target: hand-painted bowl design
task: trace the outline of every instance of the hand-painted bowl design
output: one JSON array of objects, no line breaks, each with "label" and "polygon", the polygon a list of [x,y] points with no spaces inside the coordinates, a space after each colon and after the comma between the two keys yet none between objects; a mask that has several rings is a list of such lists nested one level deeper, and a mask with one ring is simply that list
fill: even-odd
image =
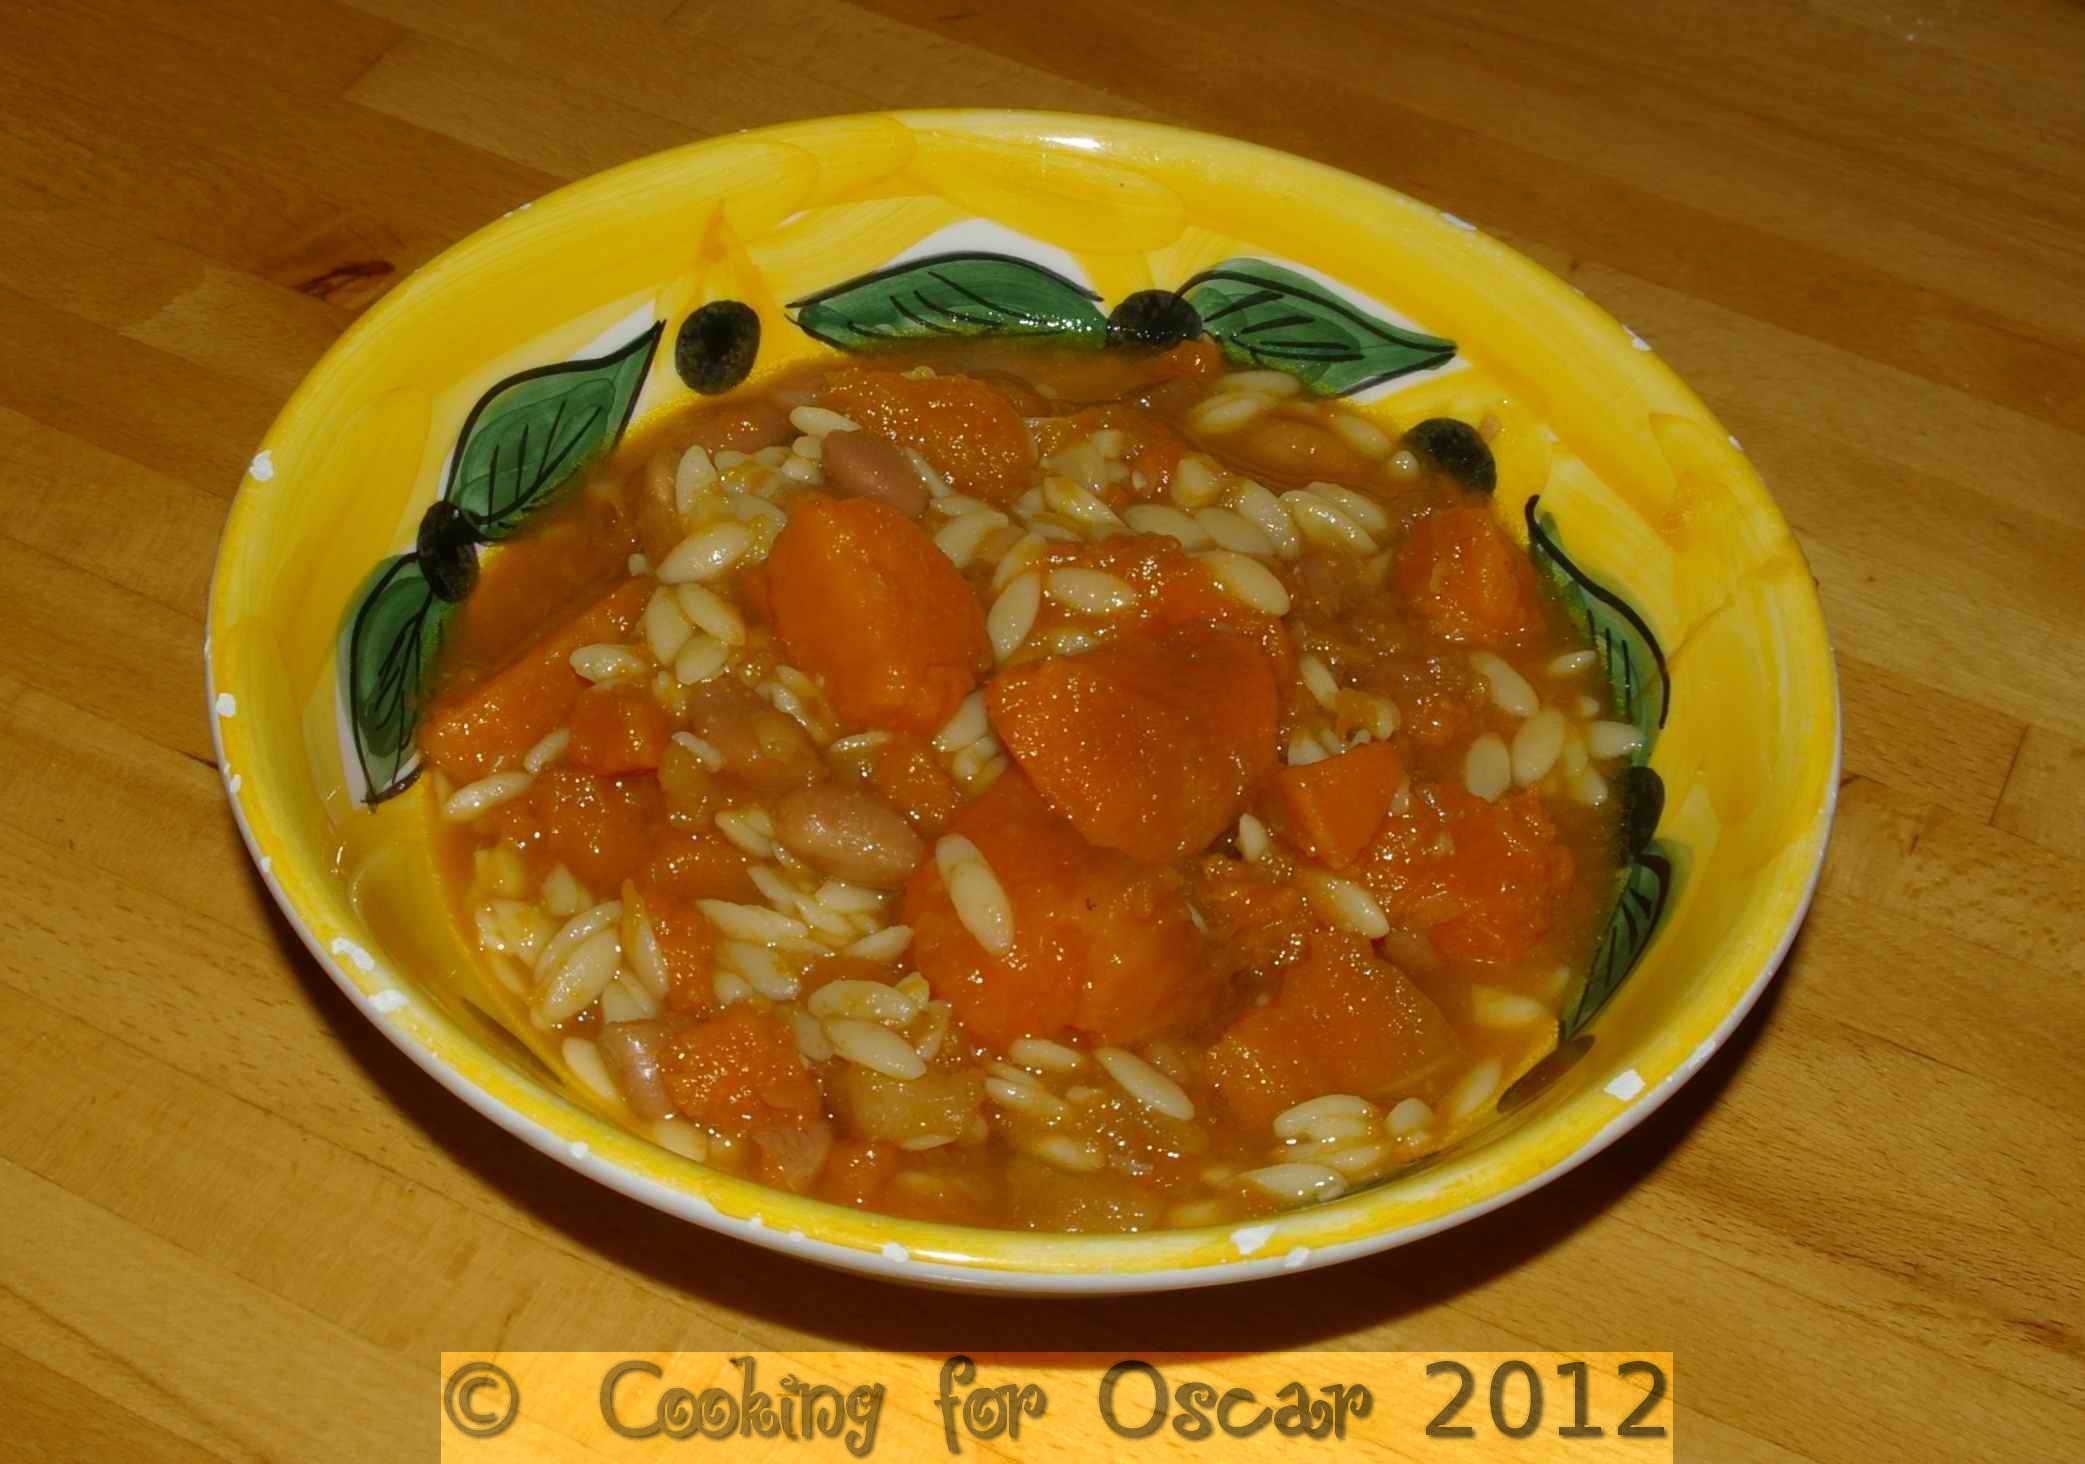
[{"label": "hand-painted bowl design", "polygon": [[[975,112],[866,115],[792,125],[696,144],[589,179],[491,225],[404,281],[326,355],[272,428],[235,503],[213,582],[207,655],[221,762],[242,828],[272,890],[333,977],[401,1048],[482,1113],[585,1174],[696,1223],[838,1266],[936,1285],[1080,1293],[1205,1285],[1341,1260],[1416,1238],[1499,1205],[1598,1151],[1694,1072],[1744,1015],[1787,947],[1815,882],[1836,786],[1839,726],[1832,662],[1804,559],[1738,446],[1639,339],[1571,289],[1459,220],[1354,177],[1241,143],[1151,126],[1071,116]],[[1383,404],[1400,421],[1496,418],[1494,499],[1600,650],[1617,707],[1646,738],[1624,781],[1629,856],[1591,973],[1566,1006],[1555,1052],[1500,1096],[1496,1120],[1450,1151],[1335,1202],[1247,1226],[1129,1236],[1052,1236],[966,1229],[839,1209],[705,1169],[621,1127],[541,1051],[486,1016],[475,963],[431,873],[429,792],[416,784],[411,738],[420,672],[450,608],[473,588],[480,549],[498,543],[645,413],[814,354],[869,349],[893,335],[952,332],[1165,342],[1207,333],[1235,360],[1291,372],[1312,392]]]}]

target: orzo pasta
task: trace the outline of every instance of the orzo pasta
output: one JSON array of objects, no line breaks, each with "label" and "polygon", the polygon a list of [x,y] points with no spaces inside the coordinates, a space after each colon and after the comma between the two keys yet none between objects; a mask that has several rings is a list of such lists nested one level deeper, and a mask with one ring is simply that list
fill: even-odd
[{"label": "orzo pasta", "polygon": [[545,1029],[578,1084],[680,1154],[843,1204],[964,1223],[1079,1231],[1204,1224],[1337,1197],[1458,1138],[1555,1042],[1557,1013],[1616,867],[1612,776],[1641,743],[1476,479],[1448,473],[1485,449],[1470,426],[1409,423],[1313,399],[1276,371],[1230,371],[1206,341],[1143,354],[968,342],[939,351],[820,363],[649,425],[526,533],[495,551],[448,639],[419,740],[436,788],[460,919],[512,995],[511,1021]]}]

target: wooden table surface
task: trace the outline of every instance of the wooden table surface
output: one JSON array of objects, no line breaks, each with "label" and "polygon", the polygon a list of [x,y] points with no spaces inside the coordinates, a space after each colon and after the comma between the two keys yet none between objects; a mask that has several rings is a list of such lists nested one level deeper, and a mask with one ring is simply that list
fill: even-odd
[{"label": "wooden table surface", "polygon": [[[998,5],[516,0],[16,0],[0,7],[0,1252],[0,1454],[144,1459],[402,1457],[424,1450],[440,1348],[1046,1347],[1658,1348],[1677,1352],[1684,1458],[2076,1458],[2085,1438],[2085,1163],[2085,110],[2085,12],[2056,0],[1763,0],[1759,3]],[[199,649],[206,580],[226,503],[277,407],[336,334],[406,271],[513,205],[631,156],[747,125],[831,112],[925,104],[1053,107],[1155,118],[1249,137],[1372,176],[1473,220],[1575,282],[1649,338],[1744,442],[1795,525],[1820,584],[1844,679],[1846,776],[1829,864],[1807,929],[1758,1011],[1690,1087],[1613,1150],[1530,1199],[1428,1242],[1328,1272],[1154,1300],[1041,1304],[901,1293],[714,1238],[584,1182],[483,1122],[392,1050],[300,949],[247,865],[212,762]]]}]

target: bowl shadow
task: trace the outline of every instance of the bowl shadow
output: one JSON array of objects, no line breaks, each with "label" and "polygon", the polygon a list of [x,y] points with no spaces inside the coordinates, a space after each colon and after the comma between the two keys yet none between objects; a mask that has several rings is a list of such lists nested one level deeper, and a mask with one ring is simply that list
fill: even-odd
[{"label": "bowl shadow", "polygon": [[[1730,1082],[1775,1018],[1782,991],[1800,969],[1801,934],[1751,1013],[1698,1074],[1644,1121],[1604,1152],[1520,1201],[1421,1241],[1355,1261],[1289,1276],[1152,1296],[1042,1299],[915,1289],[828,1269],[709,1232],[584,1179],[487,1121],[418,1068],[346,999],[262,889],[279,946],[313,1010],[346,1055],[446,1156],[533,1219],[658,1290],[683,1296],[752,1346],[985,1354],[1135,1351],[1149,1358],[1310,1349],[1437,1307],[1533,1262],[1595,1220],[1655,1173],[1723,1099]],[[609,1336],[584,1323],[561,1335],[519,1335],[503,1325],[497,1335],[443,1339],[446,1348],[627,1351],[669,1350],[687,1339],[680,1326],[658,1336]]]}]

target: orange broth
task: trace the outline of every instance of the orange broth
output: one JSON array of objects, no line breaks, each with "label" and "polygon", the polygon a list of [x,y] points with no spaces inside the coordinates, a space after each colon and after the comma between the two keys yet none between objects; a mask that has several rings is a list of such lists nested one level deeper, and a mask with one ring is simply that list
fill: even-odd
[{"label": "orange broth", "polygon": [[[1606,702],[1578,639],[1484,499],[1398,445],[1392,423],[1225,370],[1213,347],[1072,353],[1001,341],[822,362],[647,424],[519,537],[489,554],[445,646],[420,742],[442,793],[492,773],[533,767],[526,791],[442,833],[456,907],[513,1000],[505,1019],[558,1034],[575,1073],[664,1144],[764,1182],[898,1215],[1000,1227],[1114,1231],[1215,1223],[1332,1196],[1454,1142],[1556,1041],[1558,1004],[1587,957],[1616,866],[1615,810],[1583,741]],[[1480,738],[1517,747],[1529,694],[1565,725],[1561,752],[1502,789]]]}]

